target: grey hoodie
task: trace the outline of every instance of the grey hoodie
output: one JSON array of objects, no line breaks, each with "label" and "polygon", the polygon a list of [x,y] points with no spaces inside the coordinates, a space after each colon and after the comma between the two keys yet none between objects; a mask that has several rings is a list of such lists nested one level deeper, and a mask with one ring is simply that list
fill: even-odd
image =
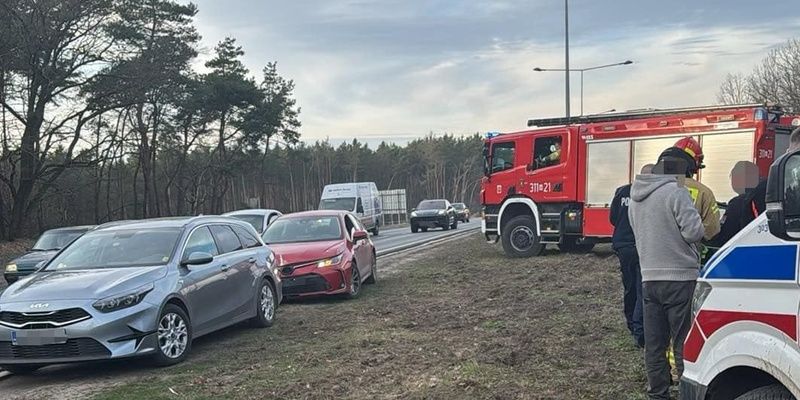
[{"label": "grey hoodie", "polygon": [[628,212],[635,238],[637,251],[640,258],[642,281],[691,281],[697,278],[700,264],[696,244],[701,241],[704,235],[704,228],[699,214],[695,207],[688,191],[685,187],[679,186],[677,177],[668,175],[638,175],[631,186],[631,201]]}]

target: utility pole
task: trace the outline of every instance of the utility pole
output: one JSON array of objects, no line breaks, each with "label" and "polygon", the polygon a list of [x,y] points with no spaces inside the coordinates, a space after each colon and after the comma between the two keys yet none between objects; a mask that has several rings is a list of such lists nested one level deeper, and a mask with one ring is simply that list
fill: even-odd
[{"label": "utility pole", "polygon": [[566,90],[565,101],[566,117],[568,121],[570,117],[570,74],[569,51],[569,13],[568,0],[565,0],[565,76],[566,80],[565,89]]}]

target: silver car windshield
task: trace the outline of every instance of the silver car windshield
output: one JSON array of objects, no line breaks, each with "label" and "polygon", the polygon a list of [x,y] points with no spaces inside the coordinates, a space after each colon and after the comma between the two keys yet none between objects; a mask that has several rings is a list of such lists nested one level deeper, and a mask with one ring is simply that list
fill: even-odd
[{"label": "silver car windshield", "polygon": [[301,242],[326,241],[340,239],[342,235],[338,217],[332,216],[328,217],[306,217],[284,218],[279,219],[269,226],[263,236],[264,243],[271,244]]},{"label": "silver car windshield", "polygon": [[79,238],[53,259],[48,265],[46,270],[51,271],[128,267],[164,265],[170,261],[181,232],[180,228],[153,228],[151,229],[123,229],[91,232]]},{"label": "silver car windshield", "polygon": [[257,232],[261,232],[263,228],[263,224],[265,217],[264,215],[246,214],[248,215],[231,215],[230,217],[243,221],[249,224],[255,228]]}]

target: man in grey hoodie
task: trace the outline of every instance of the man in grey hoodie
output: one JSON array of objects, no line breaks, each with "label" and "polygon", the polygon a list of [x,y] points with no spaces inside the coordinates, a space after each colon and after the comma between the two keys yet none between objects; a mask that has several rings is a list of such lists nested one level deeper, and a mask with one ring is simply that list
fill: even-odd
[{"label": "man in grey hoodie", "polygon": [[666,353],[671,341],[679,376],[683,371],[683,344],[691,325],[691,305],[694,288],[700,265],[700,257],[696,246],[704,237],[704,227],[688,191],[681,183],[686,161],[668,156],[660,158],[654,169],[654,175],[638,175],[631,187],[631,201],[628,212],[640,260],[641,275],[643,284],[645,353],[645,360],[648,383],[648,394],[650,399],[668,399],[671,375]]}]

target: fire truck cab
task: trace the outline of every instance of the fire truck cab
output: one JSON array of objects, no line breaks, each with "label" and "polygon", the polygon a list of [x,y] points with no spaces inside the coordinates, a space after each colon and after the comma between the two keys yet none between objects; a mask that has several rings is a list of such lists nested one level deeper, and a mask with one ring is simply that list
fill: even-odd
[{"label": "fire truck cab", "polygon": [[537,129],[505,134],[488,134],[483,146],[484,174],[481,184],[481,200],[483,207],[482,231],[490,243],[501,242],[505,253],[513,258],[540,255],[547,244],[555,244],[563,251],[589,251],[597,242],[609,239],[614,231],[609,219],[610,203],[617,188],[630,182],[644,165],[656,162],[659,154],[682,137],[693,136],[703,146],[705,167],[697,178],[714,192],[717,200],[726,201],[735,196],[730,183],[730,172],[736,161],[749,160],[757,164],[762,176],[766,176],[776,154],[782,154],[788,146],[788,137],[792,127],[781,124],[782,111],[779,107],[756,104],[658,110],[644,110],[577,117],[530,120],[527,124]]},{"label": "fire truck cab", "polygon": [[775,400],[800,398],[800,353],[798,320],[800,303],[800,276],[798,252],[800,240],[800,151],[780,157],[771,168],[767,185],[767,211],[752,222],[717,252],[701,270],[695,291],[692,308],[693,320],[684,348],[685,371],[681,379],[681,400],[727,399],[754,400],[765,399]]}]

